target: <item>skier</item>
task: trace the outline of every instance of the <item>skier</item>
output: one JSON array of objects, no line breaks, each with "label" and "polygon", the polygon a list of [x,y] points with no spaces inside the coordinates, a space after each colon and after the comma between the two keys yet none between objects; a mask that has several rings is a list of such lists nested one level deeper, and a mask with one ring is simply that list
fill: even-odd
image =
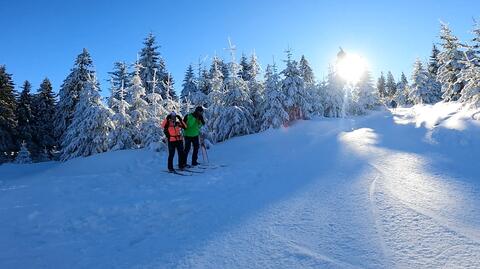
[{"label": "skier", "polygon": [[203,116],[203,112],[204,110],[202,106],[197,106],[194,112],[186,115],[184,118],[184,122],[185,122],[187,126],[184,133],[185,144],[185,148],[184,155],[187,159],[192,143],[193,145],[192,161],[191,164],[192,166],[196,166],[199,164],[197,160],[198,160],[199,142],[200,129],[205,123]]},{"label": "skier", "polygon": [[183,170],[186,166],[186,157],[184,153],[182,130],[186,128],[186,126],[179,115],[178,116],[173,110],[163,121],[161,126],[164,128],[164,134],[166,135],[168,142],[168,168],[169,172],[175,173],[175,169],[173,167],[173,161],[175,153],[175,149],[178,153],[178,165],[180,170]]},{"label": "skier", "polygon": [[397,102],[395,100],[391,100],[390,105],[392,108],[394,112],[395,112],[395,111],[397,107]]}]

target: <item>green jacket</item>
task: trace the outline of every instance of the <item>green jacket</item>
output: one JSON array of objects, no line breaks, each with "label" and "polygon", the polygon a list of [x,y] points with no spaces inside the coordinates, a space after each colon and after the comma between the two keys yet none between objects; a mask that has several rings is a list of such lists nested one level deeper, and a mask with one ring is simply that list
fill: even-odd
[{"label": "green jacket", "polygon": [[200,130],[202,126],[202,125],[201,121],[196,118],[191,114],[186,115],[184,121],[186,123],[187,127],[188,128],[184,129],[184,136],[190,137],[194,137],[199,135],[200,134]]}]

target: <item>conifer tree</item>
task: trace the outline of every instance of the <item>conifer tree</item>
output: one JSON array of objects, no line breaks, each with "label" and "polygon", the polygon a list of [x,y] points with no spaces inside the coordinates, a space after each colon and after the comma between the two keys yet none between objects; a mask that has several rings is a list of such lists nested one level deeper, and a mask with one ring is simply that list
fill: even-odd
[{"label": "conifer tree", "polygon": [[[129,103],[130,100],[130,95],[129,97],[123,89],[121,92],[121,88],[126,89],[130,87],[131,83],[131,77],[128,68],[127,64],[124,62],[115,62],[113,71],[109,72],[110,76],[111,88],[111,95],[108,100],[108,104],[111,109],[116,113],[117,112],[112,101],[122,99]],[[120,95],[122,91],[123,96],[121,99]]]},{"label": "conifer tree", "polygon": [[383,72],[381,72],[381,74],[379,78],[378,79],[376,87],[377,90],[380,98],[383,99],[387,96],[386,85],[386,81]]},{"label": "conifer tree", "polygon": [[68,127],[62,142],[62,152],[61,159],[66,160],[77,157],[84,156],[88,156],[107,151],[110,145],[109,138],[109,133],[114,130],[114,125],[112,121],[113,112],[103,104],[99,92],[98,83],[94,74],[88,75],[87,80],[83,82],[83,86],[79,94],[78,102],[75,108],[71,124]]},{"label": "conifer tree", "polygon": [[480,66],[480,23],[476,20],[474,20],[474,26],[472,32],[473,36],[474,36],[472,40],[471,41],[470,50],[472,54],[469,58],[470,61],[476,66]]},{"label": "conifer tree", "polygon": [[292,59],[292,54],[290,50],[286,50],[287,58],[285,61],[286,67],[281,73],[283,74],[284,78],[282,82],[282,89],[284,92],[286,98],[285,103],[287,112],[289,115],[289,120],[294,121],[300,119],[306,119],[310,116],[309,113],[311,111],[311,107],[309,95],[307,91],[299,69],[296,61]]},{"label": "conifer tree", "polygon": [[442,97],[442,88],[441,90],[442,85],[441,84],[438,80],[438,75],[439,63],[438,59],[439,55],[440,52],[436,46],[437,45],[433,45],[431,54],[429,59],[427,71],[428,79],[428,85],[433,96],[435,101],[436,102],[440,101]]},{"label": "conifer tree", "polygon": [[214,72],[220,72],[222,80],[226,80],[225,79],[229,74],[228,69],[228,65],[224,63],[224,62],[222,59],[215,55],[212,60],[212,61],[209,72],[209,78],[213,78],[214,74]]},{"label": "conifer tree", "polygon": [[18,141],[17,134],[17,117],[16,113],[17,107],[14,89],[14,85],[11,74],[7,73],[6,69],[4,65],[0,65],[0,163],[12,160],[11,159],[11,153],[16,151],[18,149],[17,142]]},{"label": "conifer tree", "polygon": [[341,78],[332,66],[330,66],[329,69],[327,80],[326,82],[319,85],[319,90],[321,98],[321,101],[324,107],[324,116],[329,117],[341,117],[345,115],[344,107],[343,102],[346,82]]},{"label": "conifer tree", "polygon": [[299,65],[300,75],[304,81],[304,85],[305,84],[307,88],[313,87],[315,84],[315,77],[312,69],[309,62],[308,61],[305,57],[306,56],[302,55],[300,61],[299,60]]},{"label": "conifer tree", "polygon": [[32,104],[31,85],[29,81],[25,81],[22,88],[17,104],[17,113],[16,111],[18,122],[18,137],[19,141],[24,141],[29,148],[30,152],[37,150],[33,143],[34,129],[35,124],[33,115],[32,110]]},{"label": "conifer tree", "polygon": [[[152,84],[148,82],[156,79],[160,79],[160,71],[162,71],[160,64],[160,54],[158,51],[159,46],[156,43],[156,39],[153,33],[149,33],[143,42],[144,46],[140,52],[140,57],[138,60],[138,64],[142,67],[137,70],[133,72],[139,72],[140,79],[145,90],[145,94],[156,92],[165,95],[164,91],[159,87],[161,87],[160,82],[157,86],[160,88],[154,89],[152,88]],[[155,74],[158,78],[153,78]],[[157,70],[157,72],[154,71]]]},{"label": "conifer tree", "polygon": [[239,76],[245,81],[250,81],[252,78],[250,76],[251,71],[252,67],[249,62],[247,57],[243,52],[242,55],[240,59],[239,70]]},{"label": "conifer tree", "polygon": [[218,62],[214,60],[210,69],[210,78],[208,83],[209,85],[210,91],[208,95],[208,109],[205,114],[207,121],[208,131],[208,135],[211,140],[216,142],[220,140],[221,121],[221,115],[223,115],[225,109],[223,97],[225,92],[224,81],[223,75],[221,71],[221,67]]},{"label": "conifer tree", "polygon": [[166,97],[163,101],[163,106],[168,112],[175,111],[179,111],[181,107],[180,103],[176,100],[176,95],[171,93],[174,92],[173,84],[171,84],[171,77],[169,73],[166,82],[161,81],[160,83],[163,84],[163,87],[166,91]]},{"label": "conifer tree", "polygon": [[311,105],[311,109],[310,114],[317,115],[323,115],[323,106],[319,100],[320,98],[318,89],[315,83],[315,77],[312,69],[307,59],[302,54],[299,64],[299,68],[301,76],[304,81],[305,87],[309,95],[309,101]]},{"label": "conifer tree", "polygon": [[[264,86],[262,82],[258,78],[260,71],[260,66],[257,57],[254,52],[251,57],[248,63],[248,71],[246,75],[247,80],[245,80],[247,84],[249,96],[252,104],[252,108],[251,109],[253,113],[253,117],[256,119],[260,119],[262,117],[263,111],[262,105],[264,96]],[[262,123],[258,121],[254,121],[252,128],[255,131],[259,131]]]},{"label": "conifer tree", "polygon": [[352,92],[352,99],[353,101],[350,110],[351,113],[355,115],[361,115],[365,114],[367,110],[373,110],[377,106],[379,102],[377,94],[375,90],[370,72],[367,69],[362,75],[359,80],[354,86]]},{"label": "conifer tree", "polygon": [[133,149],[135,144],[133,138],[134,137],[131,117],[128,113],[130,105],[125,99],[126,92],[122,82],[119,89],[115,90],[116,85],[112,83],[113,93],[109,100],[110,100],[111,104],[111,108],[114,113],[112,120],[115,127],[111,134],[110,141],[110,148],[114,150]]},{"label": "conifer tree", "polygon": [[429,104],[433,103],[437,101],[437,97],[435,95],[431,90],[431,88],[429,84],[429,80],[428,73],[424,68],[422,63],[418,58],[414,65],[412,76],[412,81],[411,90],[409,95],[409,99],[415,104]]},{"label": "conifer tree", "polygon": [[56,102],[51,83],[49,79],[45,78],[41,84],[34,99],[34,108],[35,128],[34,142],[38,147],[39,152],[37,157],[40,161],[44,161],[50,159],[52,150],[56,149],[57,143],[55,139],[54,126],[52,120],[55,116],[56,110]]},{"label": "conifer tree", "polygon": [[93,77],[95,77],[95,73],[92,60],[90,55],[86,49],[83,49],[82,53],[78,55],[75,64],[70,73],[64,81],[59,91],[59,100],[57,107],[55,121],[55,133],[56,137],[62,140],[65,133],[72,121],[73,117],[79,97],[79,93],[85,88],[85,84]]},{"label": "conifer tree", "polygon": [[218,131],[217,136],[217,141],[223,141],[232,137],[248,134],[252,133],[253,119],[253,112],[251,111],[252,103],[248,93],[248,84],[239,76],[239,65],[235,62],[234,47],[230,47],[232,58],[230,64],[229,75],[225,80],[224,88],[225,92],[223,99],[223,108],[219,117],[218,125],[214,129]]},{"label": "conifer tree", "polygon": [[210,92],[210,88],[209,79],[210,79],[208,71],[204,68],[200,67],[199,69],[198,76],[198,82],[197,89],[204,94],[208,96]]},{"label": "conifer tree", "polygon": [[471,60],[466,62],[465,70],[461,74],[461,79],[467,83],[461,93],[460,101],[470,103],[475,108],[480,108],[480,66],[477,65],[475,61]]},{"label": "conifer tree", "polygon": [[180,96],[182,100],[189,95],[197,90],[197,83],[192,65],[190,64],[187,69],[184,80],[183,81],[182,87],[181,96]]},{"label": "conifer tree", "polygon": [[388,70],[385,87],[386,94],[388,97],[388,99],[392,99],[396,92],[396,83],[394,78],[391,72],[389,71]]},{"label": "conifer tree", "polygon": [[18,154],[16,158],[15,159],[15,163],[20,164],[25,164],[32,163],[32,160],[27,145],[25,141],[24,140],[21,144],[21,146]]},{"label": "conifer tree", "polygon": [[144,142],[144,136],[142,132],[142,127],[149,117],[148,112],[148,104],[145,100],[146,98],[145,89],[142,84],[143,84],[140,77],[140,73],[141,65],[137,63],[135,67],[135,71],[134,75],[132,79],[132,84],[128,90],[129,95],[131,96],[131,100],[129,114],[131,118],[132,124],[132,129],[134,141],[137,146],[143,146]]},{"label": "conifer tree", "polygon": [[[142,145],[147,148],[154,151],[160,151],[163,147],[163,143],[161,142],[163,135],[161,127],[161,122],[163,118],[165,118],[168,113],[168,105],[165,104],[166,101],[171,100],[171,96],[167,92],[165,101],[162,97],[160,94],[154,92],[147,95],[147,100],[149,100],[149,103],[147,111],[147,118],[144,122],[141,127],[141,132],[143,136]],[[150,82],[152,83],[152,88],[157,88],[157,83],[164,83],[161,81],[157,81],[155,73],[154,76],[154,80]],[[169,87],[167,84],[167,90]]]},{"label": "conifer tree", "polygon": [[439,65],[438,59],[439,55],[440,52],[435,44],[433,44],[431,54],[429,58],[428,68],[427,70],[430,74],[431,76],[436,77],[438,73]]},{"label": "conifer tree", "polygon": [[464,69],[464,64],[461,63],[464,59],[464,55],[460,50],[460,43],[457,37],[453,35],[448,25],[442,23],[441,26],[440,38],[442,41],[441,45],[443,49],[438,56],[438,62],[439,66],[438,71],[438,80],[442,85],[442,91],[443,93],[442,98],[446,101],[453,101],[458,100],[465,83],[459,79],[460,72]]},{"label": "conifer tree", "polygon": [[410,90],[409,85],[407,78],[403,72],[402,72],[400,81],[397,84],[397,90],[394,99],[398,106],[403,106],[411,104],[410,100],[408,98]]},{"label": "conifer tree", "polygon": [[268,65],[266,69],[265,78],[265,98],[263,104],[263,112],[262,119],[261,130],[265,130],[271,128],[278,128],[288,122],[289,118],[288,114],[285,110],[283,103],[285,99],[281,86],[281,79],[277,71],[275,63],[272,65]]}]

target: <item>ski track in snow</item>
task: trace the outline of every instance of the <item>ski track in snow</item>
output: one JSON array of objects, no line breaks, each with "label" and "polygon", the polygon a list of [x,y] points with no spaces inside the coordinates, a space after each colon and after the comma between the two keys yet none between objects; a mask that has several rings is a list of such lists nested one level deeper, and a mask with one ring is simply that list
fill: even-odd
[{"label": "ski track in snow", "polygon": [[459,144],[446,145],[447,138],[459,138],[459,133],[441,127],[458,117],[451,110],[436,119],[422,118],[425,113],[411,109],[398,109],[395,115],[384,112],[375,112],[368,116],[348,119],[323,119],[299,123],[292,128],[232,139],[215,147],[210,153],[211,159],[229,165],[187,178],[160,172],[165,168],[165,156],[141,150],[108,153],[61,163],[36,164],[20,171],[16,165],[0,166],[6,176],[0,180],[0,268],[480,268],[480,193],[479,170],[474,161],[480,150],[475,133],[462,135]]}]

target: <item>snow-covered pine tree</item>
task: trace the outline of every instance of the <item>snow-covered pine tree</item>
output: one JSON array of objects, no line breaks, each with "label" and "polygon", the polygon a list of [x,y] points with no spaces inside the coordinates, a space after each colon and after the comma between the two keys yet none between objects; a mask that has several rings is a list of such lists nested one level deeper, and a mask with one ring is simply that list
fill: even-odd
[{"label": "snow-covered pine tree", "polygon": [[432,48],[432,51],[429,59],[427,71],[428,79],[428,86],[434,98],[432,101],[437,102],[441,100],[442,96],[441,84],[438,80],[438,74],[439,64],[438,57],[440,52],[436,46],[435,43]]},{"label": "snow-covered pine tree", "polygon": [[389,71],[388,71],[386,79],[385,89],[386,91],[386,95],[388,99],[389,100],[390,100],[395,96],[396,90],[396,83],[393,74]]},{"label": "snow-covered pine tree", "polygon": [[439,64],[438,59],[440,52],[435,44],[433,44],[431,54],[429,58],[428,66],[427,70],[432,76],[436,76],[438,74]]},{"label": "snow-covered pine tree", "polygon": [[462,80],[466,82],[465,86],[461,93],[460,101],[467,102],[475,108],[480,108],[480,66],[477,65],[475,61],[471,60],[467,60],[466,63],[465,70],[462,71],[460,75]]},{"label": "snow-covered pine tree", "polygon": [[110,107],[114,113],[112,119],[115,129],[111,132],[110,139],[110,148],[114,150],[133,149],[135,144],[133,138],[134,136],[133,131],[132,120],[128,112],[130,108],[130,104],[125,100],[126,93],[122,81],[119,89],[116,89],[116,84],[112,81],[112,95],[109,100],[111,104]]},{"label": "snow-covered pine tree", "polygon": [[21,144],[21,146],[17,156],[15,159],[15,163],[20,164],[25,164],[32,163],[32,161],[29,150],[28,149],[27,144],[24,140]]},{"label": "snow-covered pine tree", "polygon": [[45,78],[42,82],[35,96],[33,108],[35,120],[35,128],[34,140],[38,147],[39,152],[38,161],[45,161],[50,159],[52,151],[56,148],[57,144],[54,132],[54,125],[51,119],[55,118],[56,108],[56,102],[51,83],[49,79]]},{"label": "snow-covered pine tree", "polygon": [[[159,151],[164,148],[164,144],[162,143],[163,133],[161,127],[161,122],[163,118],[165,118],[168,113],[162,97],[159,93],[154,92],[147,95],[147,99],[149,104],[148,109],[147,119],[141,127],[141,132],[144,136],[143,141],[143,146],[151,150],[155,151]],[[150,82],[152,84],[152,88],[156,90],[158,83],[164,83],[157,80],[156,72],[154,74],[154,80]],[[171,96],[167,92],[166,96],[167,100],[171,100]]]},{"label": "snow-covered pine tree", "polygon": [[79,92],[83,90],[85,86],[84,85],[91,77],[95,77],[95,73],[91,57],[87,50],[84,48],[81,54],[78,55],[75,64],[70,73],[64,81],[59,91],[59,100],[57,107],[55,121],[55,136],[61,140],[63,139],[63,135],[66,131],[71,123],[79,97]]},{"label": "snow-covered pine tree", "polygon": [[315,84],[315,77],[312,69],[308,61],[304,55],[302,55],[299,64],[300,75],[304,82],[305,87],[309,95],[309,102],[311,106],[310,114],[315,115],[323,115],[324,109],[322,103],[318,100],[320,100],[319,92],[317,87]]},{"label": "snow-covered pine tree", "polygon": [[446,101],[453,101],[458,100],[465,83],[459,79],[459,75],[464,66],[462,62],[464,59],[464,55],[460,50],[460,43],[457,37],[453,35],[447,24],[443,23],[441,25],[440,38],[442,41],[441,45],[443,49],[438,55],[438,62],[439,66],[437,79],[442,85],[442,91],[443,93],[442,98]]},{"label": "snow-covered pine tree", "polygon": [[182,86],[182,89],[180,98],[183,100],[193,92],[197,91],[197,81],[195,77],[193,66],[190,64],[187,69],[185,75]]},{"label": "snow-covered pine tree", "polygon": [[[140,79],[145,90],[145,95],[153,92],[161,93],[163,98],[164,91],[161,87],[160,83],[157,85],[159,89],[153,89],[152,84],[148,82],[155,80],[154,79],[154,74],[158,75],[156,79],[160,79],[161,73],[163,70],[160,65],[160,54],[158,51],[159,46],[156,43],[156,39],[153,33],[149,33],[147,37],[145,38],[143,43],[144,45],[140,52],[140,58],[138,59],[136,64],[141,66],[140,70],[134,70],[134,75],[136,71],[139,72]],[[138,69],[138,65],[134,68]],[[144,96],[146,99],[146,95]]]},{"label": "snow-covered pine tree", "polygon": [[410,90],[409,85],[407,78],[403,72],[402,72],[400,81],[397,84],[397,90],[394,99],[398,106],[403,106],[411,104],[410,100],[408,98]]},{"label": "snow-covered pine tree", "polygon": [[422,63],[420,59],[417,59],[414,65],[412,75],[412,79],[411,90],[409,95],[409,99],[415,104],[430,104],[436,102],[437,98],[431,90],[429,86],[429,82],[428,73],[424,68]]},{"label": "snow-covered pine tree", "polygon": [[[157,118],[157,119],[162,117],[165,115],[164,100],[161,94],[162,93],[160,93],[156,91],[152,91],[154,92],[146,93],[146,99],[148,104],[148,108],[149,118]],[[157,71],[156,68],[154,71],[153,80],[148,82],[150,84],[152,89],[156,89],[160,88],[156,85],[163,82],[161,82],[158,78],[157,74],[156,76]]]},{"label": "snow-covered pine tree", "polygon": [[385,99],[387,95],[386,86],[386,81],[383,72],[381,72],[381,74],[377,81],[376,88],[378,92],[378,94],[381,100],[386,101],[383,99]]},{"label": "snow-covered pine tree", "polygon": [[323,82],[318,86],[322,104],[324,108],[324,117],[341,117],[344,115],[343,106],[343,101],[346,82],[338,75],[333,66],[329,66],[329,70],[327,80],[326,82]]},{"label": "snow-covered pine tree", "polygon": [[189,101],[192,106],[192,107],[201,106],[205,106],[208,104],[209,100],[208,101],[208,96],[203,93],[202,91],[198,90],[189,95],[188,97]]},{"label": "snow-covered pine tree", "polygon": [[[465,70],[467,65],[473,64],[480,67],[480,24],[474,18],[473,22],[474,22],[473,28],[471,32],[473,36],[470,43],[460,43],[460,47],[462,51],[463,55],[463,60],[460,62],[466,67],[460,71],[463,72],[469,72]],[[459,77],[464,77],[466,76],[460,73]],[[464,81],[465,84],[469,82]]]},{"label": "snow-covered pine tree", "polygon": [[132,79],[132,84],[128,90],[128,92],[131,97],[130,107],[129,114],[131,118],[132,122],[132,126],[133,138],[136,145],[142,147],[144,144],[144,135],[142,131],[142,127],[147,120],[149,116],[148,111],[149,106],[146,100],[145,89],[142,82],[140,76],[140,72],[141,66],[138,62],[135,66],[135,71],[134,75]]},{"label": "snow-covered pine tree", "polygon": [[113,71],[109,72],[110,76],[111,86],[111,95],[108,100],[108,104],[111,109],[116,113],[116,109],[118,106],[114,107],[112,103],[113,99],[119,100],[122,99],[129,103],[131,97],[126,94],[126,91],[122,90],[123,97],[121,99],[120,96],[121,92],[121,88],[126,89],[131,86],[131,76],[126,63],[124,62],[115,62]]},{"label": "snow-covered pine tree", "polygon": [[199,66],[198,75],[198,82],[197,89],[201,92],[207,96],[209,95],[210,91],[209,78],[210,80],[209,74],[207,70],[201,66]]},{"label": "snow-covered pine tree", "polygon": [[177,101],[176,96],[177,95],[171,92],[175,92],[174,87],[173,89],[173,84],[171,84],[171,79],[172,79],[170,74],[168,74],[168,77],[166,81],[161,81],[160,83],[164,85],[162,86],[165,90],[166,95],[165,93],[166,98],[164,99],[163,108],[164,108],[169,112],[174,111],[178,112],[181,108],[181,104]]},{"label": "snow-covered pine tree", "polygon": [[219,115],[218,125],[213,128],[218,132],[217,137],[218,141],[223,141],[235,136],[239,136],[252,133],[253,120],[252,102],[248,93],[248,84],[239,76],[239,66],[235,60],[235,48],[230,45],[231,59],[229,72],[229,76],[225,80],[225,93],[223,99],[224,108],[220,111],[223,113]]},{"label": "snow-covered pine tree", "polygon": [[[249,91],[248,91],[252,104],[253,117],[256,119],[262,119],[263,109],[262,105],[264,96],[264,87],[263,83],[259,80],[258,76],[260,72],[260,66],[257,57],[255,53],[253,53],[248,64],[248,70],[246,74],[247,81],[245,80],[247,84]],[[252,128],[255,132],[259,132],[262,123],[258,121],[254,121]]]},{"label": "snow-covered pine tree", "polygon": [[289,115],[289,120],[294,121],[300,119],[305,119],[309,118],[311,109],[310,98],[308,92],[306,88],[296,61],[292,59],[292,54],[290,49],[286,50],[287,58],[285,61],[286,67],[281,73],[285,77],[282,81],[282,89],[284,92],[286,98],[285,103],[287,112]]},{"label": "snow-covered pine tree", "polygon": [[185,98],[181,100],[181,110],[180,110],[182,115],[185,115],[191,112],[195,107],[191,102],[189,97],[185,97]]},{"label": "snow-covered pine tree", "polygon": [[354,86],[352,92],[352,104],[350,108],[350,113],[357,115],[361,115],[365,114],[367,110],[373,110],[379,103],[377,92],[374,87],[372,78],[370,73],[367,69],[362,75],[359,80]]},{"label": "snow-covered pine tree", "polygon": [[159,80],[163,83],[160,83],[161,92],[164,99],[167,99],[167,93],[169,98],[177,102],[179,98],[174,90],[173,91],[175,82],[173,78],[169,72],[167,70],[166,64],[164,59],[160,56],[159,63],[160,69],[158,70],[158,74]]},{"label": "snow-covered pine tree", "polygon": [[308,61],[304,55],[302,55],[300,61],[299,60],[299,65],[300,75],[304,81],[304,84],[308,87],[315,85],[315,77],[312,69]]},{"label": "snow-covered pine tree", "polygon": [[[184,80],[182,86],[181,98],[182,112],[184,108],[187,110],[183,111],[187,113],[191,110],[186,108],[189,106],[193,106],[204,105],[208,102],[207,95],[197,86],[200,86],[199,83],[195,77],[193,66],[189,65],[186,72]],[[208,83],[207,79],[202,79],[202,88]]]},{"label": "snow-covered pine tree", "polygon": [[22,88],[19,98],[17,102],[17,110],[18,130],[18,137],[19,141],[24,141],[28,146],[30,152],[37,152],[37,145],[33,144],[34,139],[33,138],[35,131],[35,120],[33,116],[32,108],[32,104],[31,85],[29,81],[25,81]]},{"label": "snow-covered pine tree", "polygon": [[87,80],[83,82],[83,87],[79,93],[79,97],[72,120],[71,124],[69,125],[62,141],[62,149],[61,160],[66,160],[77,157],[84,156],[88,156],[109,150],[109,134],[113,131],[115,127],[112,121],[113,112],[103,104],[99,93],[98,84],[95,74],[87,76]]},{"label": "snow-covered pine tree", "polygon": [[208,82],[210,90],[208,97],[208,110],[205,110],[206,122],[208,129],[208,138],[212,141],[216,142],[220,140],[219,135],[219,130],[222,128],[221,123],[221,115],[223,115],[225,109],[223,97],[224,95],[224,80],[223,75],[221,71],[221,67],[218,62],[214,60],[210,69],[210,78]]},{"label": "snow-covered pine tree", "polygon": [[251,78],[250,75],[252,66],[251,66],[245,53],[242,53],[242,55],[240,59],[239,68],[239,75],[244,81],[248,81],[252,79]]},{"label": "snow-covered pine tree", "polygon": [[287,123],[289,119],[289,115],[285,110],[283,102],[284,102],[285,98],[282,88],[281,79],[277,71],[275,63],[272,65],[267,65],[265,76],[265,95],[263,105],[262,103],[263,110],[261,130],[265,130],[271,128],[278,128],[283,125]]},{"label": "snow-covered pine tree", "polygon": [[16,107],[17,107],[14,89],[14,85],[11,74],[7,73],[5,65],[0,65],[0,163],[8,161],[11,161],[11,153],[17,151],[18,148],[17,143],[17,124]]}]

